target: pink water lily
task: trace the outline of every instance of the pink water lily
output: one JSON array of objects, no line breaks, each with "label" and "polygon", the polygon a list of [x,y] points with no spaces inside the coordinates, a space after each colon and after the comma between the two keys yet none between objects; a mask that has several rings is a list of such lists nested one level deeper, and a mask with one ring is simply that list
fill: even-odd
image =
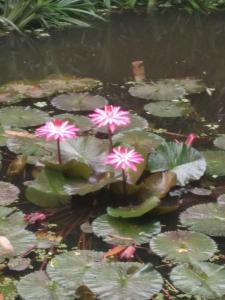
[{"label": "pink water lily", "polygon": [[136,253],[136,248],[133,246],[128,246],[125,250],[124,249],[120,255],[119,254],[120,259],[125,259],[129,260],[134,257],[135,251]]},{"label": "pink water lily", "polygon": [[116,169],[123,169],[121,170],[132,169],[133,171],[137,171],[137,165],[144,161],[144,158],[139,153],[132,149],[122,146],[118,146],[118,147],[112,149],[112,152],[108,154],[106,159],[106,163],[111,165]]},{"label": "pink water lily", "polygon": [[38,222],[44,221],[47,217],[46,214],[45,214],[41,212],[33,212],[35,213],[26,214],[24,218],[25,221],[29,224],[34,224]]},{"label": "pink water lily", "polygon": [[187,137],[185,143],[185,144],[189,146],[193,146],[192,145],[194,141],[197,137],[198,136],[194,133],[190,133]]}]

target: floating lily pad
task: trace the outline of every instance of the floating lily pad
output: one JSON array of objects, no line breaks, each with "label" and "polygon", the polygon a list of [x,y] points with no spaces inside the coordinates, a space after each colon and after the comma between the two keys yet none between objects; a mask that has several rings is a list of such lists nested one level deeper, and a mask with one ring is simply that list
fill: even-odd
[{"label": "floating lily pad", "polygon": [[183,143],[168,142],[161,145],[156,149],[156,151],[150,154],[148,164],[149,170],[152,172],[157,172],[162,171],[169,170],[175,173],[177,177],[177,181],[178,185],[184,186],[189,182],[193,180],[197,180],[201,178],[204,174],[206,169],[206,162],[203,156],[200,152],[193,148]]},{"label": "floating lily pad", "polygon": [[14,95],[16,94],[18,98],[22,99],[29,98],[36,98],[34,99],[41,98],[47,96],[47,95],[41,87],[37,84],[33,84],[30,82],[17,81],[13,82],[10,82],[4,85],[0,88],[0,98],[2,93],[8,93],[12,95]]},{"label": "floating lily pad", "polygon": [[158,117],[174,118],[179,117],[186,117],[193,113],[195,111],[194,110],[190,103],[167,101],[161,101],[159,102],[146,104],[144,107],[145,111],[146,111],[152,115]]},{"label": "floating lily pad", "polygon": [[58,118],[64,120],[66,120],[75,125],[82,131],[87,131],[93,128],[94,125],[93,124],[89,118],[85,116],[79,115],[73,115],[68,113],[64,113],[66,114],[62,114],[56,115],[53,117]]},{"label": "floating lily pad", "polygon": [[200,188],[194,187],[196,188],[193,188],[189,190],[192,194],[200,196],[208,196],[212,194],[212,191],[208,189],[204,188]]},{"label": "floating lily pad", "polygon": [[[137,130],[142,130],[148,128],[149,125],[147,120],[142,117],[137,115],[138,114],[130,114],[130,123],[125,126],[120,126],[117,128],[115,130],[114,134],[119,133],[124,131]],[[97,127],[96,126],[95,131],[104,133],[108,133],[108,131],[107,127],[103,126],[105,127]]]},{"label": "floating lily pad", "polygon": [[100,108],[104,106],[108,103],[106,99],[103,97],[98,95],[94,96],[86,93],[82,93],[78,94],[76,93],[72,93],[70,94],[66,94],[60,95],[54,98],[51,102],[53,106],[59,109],[67,111],[90,111],[96,109],[96,108]]},{"label": "floating lily pad", "polygon": [[96,266],[92,268],[85,274],[84,278],[84,282],[87,287],[93,292],[97,295],[98,299],[103,300],[111,299],[122,300],[128,299],[131,300],[146,300],[152,298],[152,296],[160,291],[162,287],[163,280],[160,274],[156,270],[155,271],[150,263],[146,265],[138,263],[131,263],[115,262],[113,263],[103,263]]},{"label": "floating lily pad", "polygon": [[221,205],[217,203],[208,203],[206,204],[201,204],[190,207],[185,211],[181,213],[180,218],[181,224],[188,227],[192,230],[197,231],[213,236],[225,236],[225,206]]},{"label": "floating lily pad", "polygon": [[160,222],[155,221],[151,221],[144,219],[128,219],[130,220],[125,219],[115,218],[111,217],[106,214],[104,214],[93,221],[92,225],[93,227],[93,231],[98,237],[102,237],[104,241],[110,244],[117,245],[131,245],[134,243],[138,245],[143,244],[149,242],[149,240],[153,235],[158,234],[161,230]]},{"label": "floating lily pad", "polygon": [[2,92],[0,89],[0,103],[7,104],[13,104],[19,102],[24,99],[19,95],[14,93],[6,92]]},{"label": "floating lily pad", "polygon": [[16,280],[8,277],[2,277],[4,276],[0,277],[0,295],[4,296],[3,297],[2,300],[12,300],[16,299],[17,295],[16,286]]},{"label": "floating lily pad", "polygon": [[158,206],[160,202],[159,198],[155,196],[151,196],[151,197],[146,198],[143,202],[137,205],[132,205],[114,208],[112,207],[108,207],[107,210],[107,214],[113,217],[128,218],[132,218],[139,217],[145,214],[153,209]]},{"label": "floating lily pad", "polygon": [[44,207],[57,207],[63,205],[69,204],[71,197],[65,193],[64,188],[65,184],[69,183],[67,179],[63,175],[63,174],[57,171],[45,168],[38,176],[35,180],[30,183],[26,190],[26,198],[31,202],[39,206]]},{"label": "floating lily pad", "polygon": [[203,151],[202,153],[206,160],[207,164],[206,174],[209,175],[214,176],[212,175],[219,176],[225,176],[225,151],[217,151],[209,150],[207,151]]},{"label": "floating lily pad", "polygon": [[6,206],[11,204],[18,199],[18,196],[20,192],[18,188],[14,185],[7,182],[0,181],[0,206]]},{"label": "floating lily pad", "polygon": [[186,94],[186,92],[185,88],[181,86],[165,80],[162,80],[155,83],[146,84],[148,83],[140,84],[138,84],[133,87],[129,88],[129,93],[134,97],[141,98],[139,99],[152,100],[161,101],[166,100],[166,101],[175,99],[179,99],[183,98]]},{"label": "floating lily pad", "polygon": [[224,150],[225,150],[225,135],[222,135],[218,137],[213,141],[215,142],[213,142],[216,147],[221,149]]},{"label": "floating lily pad", "polygon": [[18,106],[12,107],[14,106],[10,107],[7,107],[0,109],[0,121],[1,125],[5,126],[14,127],[27,127],[39,125],[46,122],[49,118],[49,116],[47,113],[37,109],[31,108],[26,108]]},{"label": "floating lily pad", "polygon": [[152,251],[158,255],[170,260],[177,262],[189,262],[193,260],[196,261],[202,261],[207,260],[212,257],[217,250],[216,243],[212,239],[205,235],[200,233],[185,231],[177,230],[179,231],[171,231],[162,233],[157,236],[152,238],[150,242],[150,246]]},{"label": "floating lily pad", "polygon": [[92,264],[96,265],[96,262],[101,262],[103,258],[103,252],[99,252],[84,250],[80,250],[76,251],[72,251],[68,252],[58,255],[48,264],[47,268],[47,272],[51,280],[57,283],[58,285],[63,287],[67,292],[67,294],[73,296],[76,290],[79,286],[83,285],[83,277],[86,271],[91,268]]},{"label": "floating lily pad", "polygon": [[17,289],[20,296],[25,300],[31,300],[40,299],[38,298],[45,300],[73,300],[75,296],[72,296],[68,295],[67,291],[58,286],[55,282],[51,282],[48,277],[46,273],[43,271],[37,271],[33,273],[31,273],[21,278],[17,285]]},{"label": "floating lily pad", "polygon": [[8,230],[10,231],[13,227],[15,230],[15,227],[21,229],[25,228],[26,226],[26,224],[24,220],[24,214],[20,211],[17,209],[13,207],[9,208],[10,207],[1,207],[0,212],[0,235],[4,235]]},{"label": "floating lily pad", "polygon": [[23,271],[27,269],[30,265],[31,263],[31,259],[29,258],[18,257],[16,258],[11,258],[8,263],[7,265],[10,270],[17,271]]},{"label": "floating lily pad", "polygon": [[170,277],[174,285],[183,292],[195,296],[201,296],[207,299],[211,299],[213,300],[222,297],[225,293],[225,284],[224,280],[225,274],[225,270],[224,266],[206,262],[203,262],[190,266],[186,264],[177,266],[172,270]]},{"label": "floating lily pad", "polygon": [[173,85],[178,86],[180,86],[184,88],[187,94],[197,94],[206,91],[206,86],[202,79],[198,79],[189,77],[185,78],[181,78],[175,79],[175,78],[159,80],[158,83],[164,83]]}]

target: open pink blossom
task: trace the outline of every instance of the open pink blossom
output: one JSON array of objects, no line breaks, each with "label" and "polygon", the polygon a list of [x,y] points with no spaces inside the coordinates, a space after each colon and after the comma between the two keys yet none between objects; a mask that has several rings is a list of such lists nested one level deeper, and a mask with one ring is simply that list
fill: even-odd
[{"label": "open pink blossom", "polygon": [[119,146],[117,147],[112,149],[112,152],[108,154],[106,159],[106,163],[111,165],[116,169],[122,169],[124,170],[128,168],[132,169],[133,171],[137,171],[136,165],[140,164],[144,159],[140,154],[132,149],[127,148],[123,146]]},{"label": "open pink blossom", "polygon": [[191,146],[192,146],[192,145],[194,141],[197,137],[198,136],[194,133],[190,133],[187,137],[186,141],[185,142],[186,145]]},{"label": "open pink blossom", "polygon": [[128,260],[134,257],[135,251],[136,253],[136,248],[133,246],[129,246],[124,250],[123,250],[121,254],[118,256],[122,259],[128,259]]},{"label": "open pink blossom", "polygon": [[79,131],[79,128],[75,127],[74,125],[69,123],[68,121],[64,121],[56,118],[48,122],[47,122],[42,126],[37,129],[36,129],[35,133],[37,136],[46,138],[47,141],[55,140],[62,141],[67,138],[73,138],[77,136],[77,132]]},{"label": "open pink blossom", "polygon": [[29,224],[34,224],[38,222],[44,221],[47,217],[46,214],[45,214],[41,212],[33,212],[35,213],[26,214],[24,218],[25,221]]},{"label": "open pink blossom", "polygon": [[129,116],[129,112],[127,111],[122,110],[120,106],[107,105],[102,109],[95,109],[94,113],[90,114],[89,116],[92,122],[98,127],[102,127],[106,126],[111,130],[109,131],[114,132],[117,126],[124,126],[128,124],[129,124],[130,120]]}]

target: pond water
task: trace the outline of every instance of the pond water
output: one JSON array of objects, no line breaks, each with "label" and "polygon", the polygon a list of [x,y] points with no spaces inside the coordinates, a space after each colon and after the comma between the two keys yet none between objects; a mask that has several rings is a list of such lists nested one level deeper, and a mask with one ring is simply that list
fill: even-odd
[{"label": "pond water", "polygon": [[[186,134],[194,132],[201,137],[196,143],[198,149],[211,149],[213,146],[212,142],[218,133],[224,133],[225,125],[225,31],[224,15],[217,14],[212,16],[186,15],[170,13],[155,13],[149,16],[134,14],[113,15],[110,21],[90,29],[67,29],[60,31],[52,31],[50,37],[20,37],[12,35],[0,39],[0,84],[20,80],[39,80],[53,74],[65,74],[96,78],[103,83],[102,88],[94,91],[95,95],[98,91],[112,103],[134,111],[148,120],[154,129],[162,128],[167,130],[164,136],[170,140],[178,139],[183,140]],[[208,88],[206,92],[188,97],[196,111],[191,118],[160,118],[149,115],[143,109],[143,101],[137,98],[133,98],[128,92],[127,82],[133,81],[131,63],[137,60],[143,60],[148,80],[157,80],[167,78],[193,77],[203,80]],[[161,223],[165,225],[167,230],[176,230],[178,212],[191,205],[214,201],[217,195],[225,192],[224,176],[216,180],[206,177],[201,184],[197,181],[194,186],[203,186],[208,188],[214,185],[219,187],[214,192],[214,198],[189,195],[182,194],[174,201],[184,201],[184,206],[174,213],[160,217]],[[65,228],[71,232],[67,244],[74,247],[80,238],[81,248],[91,244],[91,248],[100,250],[109,248],[99,239],[89,237],[84,241],[77,230]],[[162,263],[156,255],[150,256],[140,249],[139,260],[150,261],[156,266]],[[85,207],[81,204],[81,212],[92,218],[97,211],[85,211]],[[223,238],[216,238],[221,250],[224,254],[225,243]],[[3,164],[2,180],[6,180],[5,173],[8,165],[7,160]],[[27,211],[33,211],[34,207],[26,203],[20,207]],[[17,178],[11,181],[23,189],[21,179]],[[167,277],[168,271],[168,265],[158,270]],[[45,106],[44,111],[54,111],[53,106]],[[178,299],[170,289],[171,297],[166,299]],[[30,102],[25,100],[22,104],[26,107]],[[62,211],[61,223],[65,222]],[[30,179],[29,168],[26,179]],[[16,275],[9,271],[10,276]],[[95,299],[93,298],[80,298],[84,299]],[[55,110],[60,113],[64,111]]]}]

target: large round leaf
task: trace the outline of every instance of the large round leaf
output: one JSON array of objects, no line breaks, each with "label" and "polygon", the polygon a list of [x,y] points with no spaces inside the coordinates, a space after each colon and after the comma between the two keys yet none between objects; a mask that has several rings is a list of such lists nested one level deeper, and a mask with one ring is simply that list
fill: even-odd
[{"label": "large round leaf", "polygon": [[218,136],[213,142],[215,146],[223,150],[225,150],[225,135],[220,135],[222,136]]},{"label": "large round leaf", "polygon": [[22,96],[13,92],[5,92],[5,91],[0,89],[0,104],[5,104],[5,105],[9,104],[13,104],[19,102],[23,100],[23,97],[20,97]]},{"label": "large round leaf", "polygon": [[99,217],[93,221],[92,225],[93,227],[93,231],[98,237],[102,237],[104,241],[111,244],[126,245],[131,245],[134,243],[140,245],[148,242],[151,236],[157,234],[161,231],[161,227],[159,222],[155,221],[150,221],[146,219],[131,219],[127,220],[127,219],[114,218],[104,214]]},{"label": "large round leaf", "polygon": [[206,262],[202,262],[191,266],[186,264],[175,267],[172,271],[170,277],[174,285],[179,289],[185,293],[190,294],[196,296],[201,296],[207,299],[211,299],[213,300],[219,298],[225,295],[225,284],[224,280],[225,276],[225,271],[224,266]]},{"label": "large round leaf", "polygon": [[177,262],[189,262],[193,260],[196,261],[208,260],[217,250],[216,243],[212,239],[207,236],[200,233],[185,231],[177,230],[179,231],[171,231],[162,233],[157,236],[152,238],[150,242],[150,246],[153,251],[160,256],[164,257],[168,260],[171,260]]},{"label": "large round leaf", "polygon": [[201,204],[190,207],[186,211],[182,212],[180,216],[180,220],[183,225],[188,227],[192,230],[197,231],[213,236],[225,236],[225,205],[220,205],[216,203],[208,203],[206,204]]},{"label": "large round leaf", "polygon": [[17,289],[20,296],[25,300],[35,300],[39,299],[48,300],[73,300],[75,296],[70,296],[66,290],[64,290],[55,283],[50,281],[47,275],[44,271],[37,271],[33,273],[31,273],[21,278],[17,285]]},{"label": "large round leaf", "polygon": [[103,259],[103,253],[99,252],[84,250],[80,250],[76,251],[72,251],[68,252],[58,255],[48,264],[47,268],[47,272],[51,280],[55,282],[66,290],[68,294],[72,296],[76,290],[79,286],[83,285],[83,276],[87,270],[91,267],[92,264],[99,262]]},{"label": "large round leaf", "polygon": [[190,103],[182,102],[162,101],[159,102],[146,104],[144,107],[145,111],[146,111],[152,115],[158,117],[165,117],[169,118],[182,117],[186,117],[190,115],[194,111],[193,108]]},{"label": "large round leaf", "polygon": [[177,177],[177,183],[182,186],[186,185],[190,180],[196,180],[200,179],[203,175],[206,169],[206,162],[204,158],[200,152],[193,148],[183,143],[179,143],[169,142],[170,143],[165,143],[161,145],[157,148],[155,152],[151,153],[149,157],[148,167],[151,172],[157,172],[162,171],[169,170],[175,173]]},{"label": "large round leaf", "polygon": [[31,202],[39,206],[44,207],[57,207],[61,205],[69,204],[71,197],[65,193],[64,189],[64,185],[70,182],[63,176],[63,174],[57,171],[45,168],[38,176],[35,180],[30,183],[26,190],[26,198]]},{"label": "large round leaf", "polygon": [[37,109],[31,108],[25,108],[21,106],[17,106],[13,107],[7,107],[0,109],[0,122],[3,126],[16,127],[27,127],[39,125],[46,122],[49,118],[49,116],[47,113]]},{"label": "large round leaf", "polygon": [[104,106],[108,103],[106,99],[103,97],[98,95],[94,96],[91,95],[86,93],[80,94],[73,93],[71,94],[60,95],[54,98],[51,102],[53,106],[59,109],[67,111],[90,111],[96,109],[94,108],[99,108]]},{"label": "large round leaf", "polygon": [[214,176],[225,176],[225,151],[220,150],[222,151],[216,150],[218,151],[209,150],[207,151],[203,151],[202,153],[206,160],[207,164],[206,174],[209,175]]},{"label": "large round leaf", "polygon": [[1,181],[0,182],[0,206],[6,206],[11,204],[18,199],[18,196],[20,192],[18,188],[14,185],[7,182]]},{"label": "large round leaf", "polygon": [[0,235],[4,235],[13,228],[18,228],[22,229],[26,227],[26,224],[24,220],[24,214],[20,211],[18,209],[11,207],[13,208],[5,207],[1,207],[0,212]]},{"label": "large round leaf", "polygon": [[88,117],[80,115],[74,115],[69,113],[65,113],[63,114],[55,115],[54,118],[58,118],[64,120],[66,120],[75,125],[82,131],[87,131],[93,128],[94,125]]},{"label": "large round leaf", "polygon": [[206,90],[206,86],[203,80],[189,77],[185,77],[187,78],[177,78],[179,79],[172,78],[159,80],[158,83],[165,83],[173,85],[180,86],[184,88],[187,94],[195,94],[204,92]]},{"label": "large round leaf", "polygon": [[103,300],[111,299],[112,300],[146,300],[152,298],[152,296],[160,291],[162,287],[163,281],[162,277],[158,272],[154,270],[151,264],[146,265],[138,263],[130,263],[117,262],[113,263],[103,263],[93,267],[85,274],[84,278],[84,282],[87,287],[93,292],[97,294],[98,299]]}]

